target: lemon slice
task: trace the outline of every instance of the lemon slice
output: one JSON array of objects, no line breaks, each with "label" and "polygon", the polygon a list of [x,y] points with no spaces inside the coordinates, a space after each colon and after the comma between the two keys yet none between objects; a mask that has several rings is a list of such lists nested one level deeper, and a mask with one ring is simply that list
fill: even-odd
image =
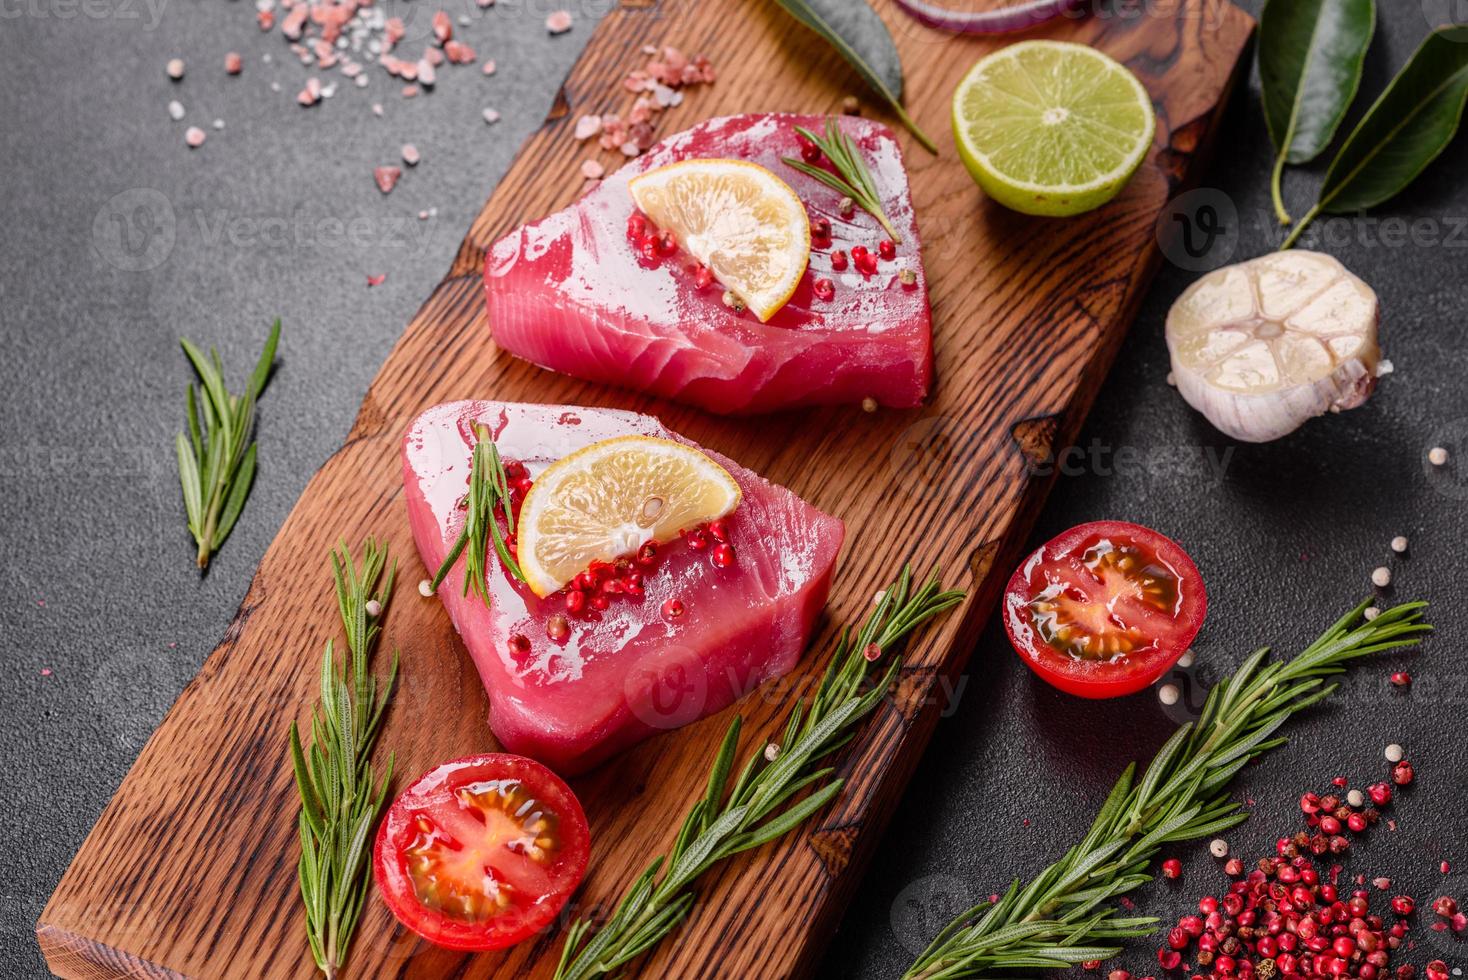
[{"label": "lemon slice", "polygon": [[1048,216],[1069,216],[1091,210],[1114,198],[1147,156],[1154,138],[1155,117],[1150,96],[1134,75],[1120,63],[1083,44],[1039,40],[1012,44],[980,60],[959,85],[953,100],[953,126],[961,158],[982,189],[999,203],[1023,213]]},{"label": "lemon slice", "polygon": [[628,187],[637,206],[660,228],[672,232],[681,247],[710,269],[724,286],[733,293],[764,323],[790,299],[804,274],[811,248],[808,215],[796,192],[767,168],[746,161],[722,159],[697,159],[671,164],[634,177]]},{"label": "lemon slice", "polygon": [[740,502],[741,490],[731,474],[703,452],[678,442],[645,436],[623,436],[597,442],[559,460],[536,478],[522,504],[517,529],[518,561],[531,589],[541,597],[556,591],[595,561],[609,561],[636,551],[645,542],[671,539],[681,531],[731,513]]}]

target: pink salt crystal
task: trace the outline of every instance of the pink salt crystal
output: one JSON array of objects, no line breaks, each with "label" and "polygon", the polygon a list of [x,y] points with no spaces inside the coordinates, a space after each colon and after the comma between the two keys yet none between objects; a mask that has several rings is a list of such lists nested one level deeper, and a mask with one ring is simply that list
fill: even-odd
[{"label": "pink salt crystal", "polygon": [[625,156],[630,158],[638,156],[640,151],[636,143],[631,141],[623,143],[618,150]]},{"label": "pink salt crystal", "polygon": [[206,139],[206,132],[197,126],[187,128],[185,135],[185,142],[191,148],[197,148],[203,145]]},{"label": "pink salt crystal", "polygon": [[646,123],[652,118],[652,103],[644,96],[637,99],[629,113],[628,120],[634,125]]},{"label": "pink salt crystal", "polygon": [[176,81],[180,80],[184,77],[185,69],[185,65],[183,60],[179,58],[173,58],[168,61],[166,65],[166,73],[172,80]]},{"label": "pink salt crystal", "polygon": [[453,31],[451,19],[445,11],[437,10],[432,17],[432,32],[437,43],[441,45],[447,42],[452,36]]},{"label": "pink salt crystal", "polygon": [[243,64],[242,56],[236,52],[230,52],[226,54],[224,64],[226,73],[232,75],[237,75],[242,72]]},{"label": "pink salt crystal", "polygon": [[397,17],[393,17],[386,20],[384,24],[385,39],[390,43],[395,43],[403,38],[405,34],[405,25],[401,18]]},{"label": "pink salt crystal", "polygon": [[574,138],[578,140],[585,140],[599,134],[602,128],[602,121],[600,116],[587,114],[579,117],[575,125]]},{"label": "pink salt crystal", "polygon": [[378,187],[383,194],[387,194],[391,192],[401,176],[402,170],[395,166],[381,166],[374,169],[373,175]]},{"label": "pink salt crystal", "polygon": [[373,103],[371,107],[373,114],[380,117],[384,115],[384,108],[381,103]]},{"label": "pink salt crystal", "polygon": [[417,79],[424,87],[431,87],[436,84],[436,70],[433,64],[425,58],[417,64]]},{"label": "pink salt crystal", "polygon": [[494,5],[495,0],[477,0],[478,6],[482,8],[487,8]]},{"label": "pink salt crystal", "polygon": [[423,60],[435,67],[442,65],[445,59],[445,54],[443,50],[430,47],[425,50]]},{"label": "pink salt crystal", "polygon": [[421,161],[421,154],[417,147],[413,144],[404,144],[401,151],[404,162],[410,166],[415,166]]},{"label": "pink salt crystal", "polygon": [[501,117],[500,113],[496,110],[492,108],[485,108],[482,113],[482,117],[487,124],[493,124],[499,121]]},{"label": "pink salt crystal", "polygon": [[548,15],[545,22],[547,30],[552,34],[560,34],[569,31],[572,26],[572,16],[570,12],[564,9],[555,11]]},{"label": "pink salt crystal", "polygon": [[604,176],[605,172],[604,166],[596,160],[589,159],[582,162],[580,169],[583,176],[589,180],[597,180]]},{"label": "pink salt crystal", "polygon": [[403,98],[412,98],[417,96],[420,91],[419,86],[415,84],[411,84],[403,87],[401,93]]},{"label": "pink salt crystal", "polygon": [[297,41],[301,38],[307,18],[310,12],[308,6],[302,5],[294,8],[288,13],[281,26],[282,33],[288,40]]},{"label": "pink salt crystal", "polygon": [[496,62],[492,59],[485,61],[482,68],[482,73],[486,76],[494,75],[496,71]]},{"label": "pink salt crystal", "polygon": [[367,286],[370,288],[380,285],[386,280],[386,274],[380,274],[376,275],[367,275]]},{"label": "pink salt crystal", "polygon": [[257,22],[261,30],[268,32],[273,28],[275,21],[275,15],[273,11],[267,10],[257,11]]},{"label": "pink salt crystal", "polygon": [[52,676],[52,670],[49,668],[42,668],[40,672],[41,676],[46,677]]},{"label": "pink salt crystal", "polygon": [[458,41],[450,41],[444,47],[444,54],[451,64],[460,65],[473,63],[477,57],[475,50],[465,43]]}]

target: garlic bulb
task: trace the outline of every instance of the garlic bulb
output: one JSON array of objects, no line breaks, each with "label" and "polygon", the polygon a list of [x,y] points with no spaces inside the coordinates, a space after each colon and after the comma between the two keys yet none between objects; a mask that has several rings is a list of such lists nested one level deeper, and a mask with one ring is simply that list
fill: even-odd
[{"label": "garlic bulb", "polygon": [[1183,397],[1221,431],[1244,442],[1267,442],[1291,433],[1312,417],[1361,405],[1373,393],[1381,355],[1377,344],[1378,302],[1374,291],[1333,257],[1308,251],[1285,251],[1216,270],[1193,284],[1174,304],[1167,317],[1166,334],[1176,384]]}]

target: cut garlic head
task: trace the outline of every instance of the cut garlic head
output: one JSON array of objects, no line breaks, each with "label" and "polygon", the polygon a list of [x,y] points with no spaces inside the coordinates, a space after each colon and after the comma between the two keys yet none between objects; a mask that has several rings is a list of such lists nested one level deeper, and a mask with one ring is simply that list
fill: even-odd
[{"label": "cut garlic head", "polygon": [[1193,284],[1174,304],[1167,317],[1166,336],[1177,387],[1185,399],[1221,431],[1241,441],[1266,442],[1291,433],[1309,419],[1327,412],[1357,407],[1368,399],[1376,383],[1380,353],[1377,342],[1378,304],[1375,292],[1333,257],[1308,251],[1285,251],[1216,270]]}]

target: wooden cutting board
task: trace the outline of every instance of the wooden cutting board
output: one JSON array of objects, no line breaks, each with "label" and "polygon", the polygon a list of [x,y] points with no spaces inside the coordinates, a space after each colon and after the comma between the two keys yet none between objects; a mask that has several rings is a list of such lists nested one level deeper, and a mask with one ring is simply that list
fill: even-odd
[{"label": "wooden cutting board", "polygon": [[[1252,20],[1223,0],[1103,5],[1104,14],[1056,22],[1029,35],[1091,43],[1132,67],[1158,104],[1158,140],[1152,157],[1115,203],[1078,220],[1039,220],[1010,213],[984,199],[958,160],[948,130],[949,97],[963,72],[1002,40],[947,37],[919,27],[884,0],[877,6],[897,37],[908,73],[907,105],[943,149],[935,158],[902,133],[931,284],[937,381],[928,406],[908,413],[840,408],[737,421],[547,373],[495,350],[485,322],[479,272],[489,243],[518,224],[569,204],[582,188],[579,165],[592,151],[571,136],[577,114],[628,109],[622,76],[645,61],[643,45],[668,43],[712,57],[718,84],[694,90],[659,123],[663,137],[711,115],[752,111],[837,111],[845,94],[866,94],[850,69],[768,0],[626,0],[602,20],[545,125],[531,138],[471,228],[451,269],[397,343],[371,387],[347,442],[313,478],[265,556],[232,625],[146,746],[42,912],[36,933],[50,967],[62,977],[311,977],[295,874],[297,801],[287,756],[287,723],[309,716],[322,644],[339,632],[325,556],[337,539],[386,538],[402,567],[384,642],[403,651],[403,683],[381,740],[407,778],[454,756],[494,749],[478,677],[439,604],[416,593],[421,575],[400,493],[399,440],[410,418],[439,401],[475,397],[631,408],[660,415],[672,428],[743,463],[847,521],[848,536],[824,630],[790,683],[771,684],[724,713],[650,741],[574,783],[596,837],[591,872],[572,910],[583,915],[614,900],[654,854],[665,852],[734,711],[743,712],[751,751],[775,734],[793,696],[823,669],[837,625],[857,621],[906,560],[972,592],[965,606],[915,637],[899,688],[839,760],[849,784],[837,802],[797,832],[727,863],[698,883],[696,906],[684,927],[637,965],[637,976],[774,978],[810,974],[925,744],[1050,483],[1031,464],[1074,437],[1160,260],[1154,227],[1166,201],[1198,174],[1252,30]],[[504,953],[467,957],[430,947],[397,926],[373,893],[348,965],[347,977],[550,977],[561,945],[560,930]],[[983,684],[969,687],[964,711],[982,709]]]}]

